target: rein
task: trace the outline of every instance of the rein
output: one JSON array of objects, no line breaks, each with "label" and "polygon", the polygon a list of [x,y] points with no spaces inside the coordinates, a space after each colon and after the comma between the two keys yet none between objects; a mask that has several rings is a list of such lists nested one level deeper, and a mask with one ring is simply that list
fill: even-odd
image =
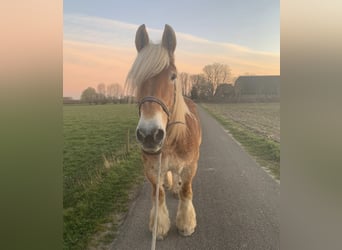
[{"label": "rein", "polygon": [[158,216],[159,198],[159,187],[160,183],[161,167],[161,157],[162,159],[161,153],[159,153],[158,158],[158,173],[156,187],[155,207],[154,222],[152,237],[152,241],[151,250],[155,250],[156,246],[157,225]]}]

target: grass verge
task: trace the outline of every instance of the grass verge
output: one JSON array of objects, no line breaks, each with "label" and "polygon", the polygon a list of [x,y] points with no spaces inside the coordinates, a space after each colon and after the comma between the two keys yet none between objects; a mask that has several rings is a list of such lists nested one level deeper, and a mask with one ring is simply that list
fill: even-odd
[{"label": "grass verge", "polygon": [[228,130],[232,135],[256,160],[261,166],[265,168],[278,180],[280,180],[280,143],[276,142],[256,133],[252,130],[247,128],[236,122],[231,119],[229,119],[217,111],[204,104],[200,105],[206,110]]},{"label": "grass verge", "polygon": [[63,169],[64,173],[63,216],[63,249],[87,249],[94,234],[104,230],[107,231],[107,240],[113,240],[119,221],[118,215],[127,212],[131,189],[143,181],[143,170],[139,151],[134,138],[134,130],[138,119],[135,105],[94,105],[64,106],[64,150]]}]

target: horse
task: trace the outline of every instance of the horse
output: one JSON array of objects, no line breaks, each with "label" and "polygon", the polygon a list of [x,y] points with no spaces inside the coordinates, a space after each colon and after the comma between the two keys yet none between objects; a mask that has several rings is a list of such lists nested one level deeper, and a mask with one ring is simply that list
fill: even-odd
[{"label": "horse", "polygon": [[[163,32],[161,44],[151,43],[144,24],[137,29],[135,40],[135,44],[137,51],[137,56],[126,78],[126,86],[138,100],[139,119],[136,131],[136,138],[141,150],[145,176],[152,185],[152,207],[149,220],[149,230],[153,231],[155,209],[158,204],[157,231],[156,237],[160,240],[165,238],[170,228],[169,213],[166,204],[165,190],[164,186],[168,185],[178,192],[178,206],[176,218],[176,225],[180,234],[184,236],[189,236],[193,234],[197,225],[195,208],[193,202],[192,182],[197,170],[199,151],[202,135],[199,117],[194,102],[187,98],[183,97],[181,82],[177,80],[177,69],[175,63],[176,36],[172,27],[166,24]],[[157,184],[158,161],[161,153],[161,180],[158,188]],[[155,204],[156,189],[159,188],[159,203]],[[173,179],[169,177],[172,172]],[[170,179],[174,182],[168,183]]]}]

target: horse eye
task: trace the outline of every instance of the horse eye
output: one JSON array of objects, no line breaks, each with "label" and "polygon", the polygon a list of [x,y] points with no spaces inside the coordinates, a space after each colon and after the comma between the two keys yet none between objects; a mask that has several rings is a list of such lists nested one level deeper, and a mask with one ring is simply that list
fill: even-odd
[{"label": "horse eye", "polygon": [[177,77],[177,76],[174,72],[171,77],[171,79],[172,81],[176,79]]}]

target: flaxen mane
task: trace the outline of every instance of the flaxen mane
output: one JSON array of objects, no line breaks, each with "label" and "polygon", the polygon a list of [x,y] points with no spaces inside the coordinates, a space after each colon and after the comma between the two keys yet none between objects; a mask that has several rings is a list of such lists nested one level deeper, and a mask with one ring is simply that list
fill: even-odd
[{"label": "flaxen mane", "polygon": [[170,65],[170,59],[167,50],[159,44],[153,44],[150,42],[148,46],[144,47],[138,54],[128,74],[126,81],[126,89],[132,93],[135,93],[136,89],[140,87],[147,80],[160,73],[162,70]]}]

